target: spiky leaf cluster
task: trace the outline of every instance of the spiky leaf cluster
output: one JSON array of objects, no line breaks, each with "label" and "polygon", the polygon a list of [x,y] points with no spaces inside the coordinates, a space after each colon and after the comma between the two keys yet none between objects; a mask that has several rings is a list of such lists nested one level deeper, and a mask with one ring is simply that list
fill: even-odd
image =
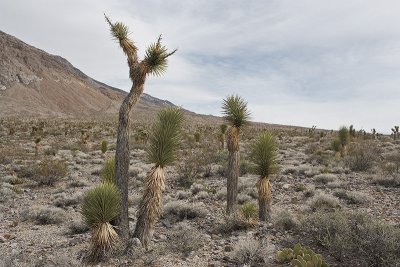
[{"label": "spiky leaf cluster", "polygon": [[225,124],[221,124],[220,127],[221,133],[224,134],[226,133],[227,129],[227,125]]},{"label": "spiky leaf cluster", "polygon": [[272,134],[268,132],[263,132],[258,138],[253,145],[251,157],[255,165],[255,170],[257,174],[263,177],[267,177],[272,174],[276,173],[278,169],[277,160],[277,143],[275,138]]},{"label": "spiky leaf cluster", "polygon": [[157,42],[156,42],[152,44],[147,48],[143,62],[145,69],[148,74],[151,74],[156,76],[160,76],[166,71],[167,67],[167,58],[174,53],[175,53],[176,50],[172,51],[174,52],[169,53],[166,47],[162,45],[161,44],[161,37],[160,37]]},{"label": "spiky leaf cluster", "polygon": [[113,183],[102,183],[94,188],[86,192],[82,201],[81,208],[81,212],[84,221],[86,225],[90,228],[94,227],[99,224],[109,222],[115,218],[119,213],[119,195],[118,191],[116,187]]},{"label": "spiky leaf cluster", "polygon": [[178,108],[164,108],[158,115],[158,121],[154,126],[152,134],[150,136],[150,145],[148,151],[148,157],[150,161],[155,163],[158,166],[163,167],[173,162],[176,157],[175,153],[179,145],[180,139],[180,134],[183,121],[183,115],[182,111]]},{"label": "spiky leaf cluster", "polygon": [[237,95],[232,95],[223,100],[222,111],[224,115],[225,120],[231,124],[233,126],[237,128],[240,128],[247,124],[250,117],[250,113],[247,108],[247,102],[244,101],[244,99]]},{"label": "spiky leaf cluster", "polygon": [[121,22],[112,23],[108,17],[106,15],[105,17],[110,26],[111,35],[112,35],[115,40],[120,41],[128,38],[129,30],[129,29],[126,25]]}]

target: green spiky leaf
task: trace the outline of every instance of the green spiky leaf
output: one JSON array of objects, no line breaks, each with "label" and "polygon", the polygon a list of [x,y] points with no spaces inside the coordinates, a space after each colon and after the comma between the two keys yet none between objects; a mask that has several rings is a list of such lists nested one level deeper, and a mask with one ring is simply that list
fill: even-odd
[{"label": "green spiky leaf", "polygon": [[172,52],[168,52],[167,48],[161,44],[161,37],[160,37],[157,42],[156,42],[152,44],[147,48],[143,62],[145,68],[147,73],[157,76],[160,76],[166,71],[167,67],[167,59],[168,57],[176,52],[176,49]]},{"label": "green spiky leaf", "polygon": [[104,182],[114,183],[115,181],[115,157],[113,156],[106,160],[101,170],[100,175],[101,181]]},{"label": "green spiky leaf", "polygon": [[163,167],[171,163],[175,160],[176,156],[176,151],[179,145],[180,141],[180,134],[183,121],[183,116],[182,111],[178,108],[165,108],[159,112],[158,117],[158,122],[154,125],[152,134],[150,136],[150,145],[148,151],[148,156],[149,160],[159,166]]},{"label": "green spiky leaf", "polygon": [[247,102],[244,101],[244,99],[237,95],[232,95],[223,100],[222,111],[224,115],[225,120],[228,122],[233,126],[237,128],[240,128],[247,124],[249,119],[250,119],[250,113],[247,108]]},{"label": "green spiky leaf", "polygon": [[110,222],[112,220],[119,214],[119,194],[117,189],[115,185],[111,183],[101,183],[101,184],[92,189],[86,192],[82,201],[81,208],[81,212],[84,221],[88,227],[92,228],[98,224]]},{"label": "green spiky leaf", "polygon": [[255,165],[255,170],[257,174],[263,177],[267,177],[272,174],[276,173],[278,169],[277,160],[277,143],[275,138],[272,134],[268,132],[263,132],[258,138],[253,145],[251,157]]}]

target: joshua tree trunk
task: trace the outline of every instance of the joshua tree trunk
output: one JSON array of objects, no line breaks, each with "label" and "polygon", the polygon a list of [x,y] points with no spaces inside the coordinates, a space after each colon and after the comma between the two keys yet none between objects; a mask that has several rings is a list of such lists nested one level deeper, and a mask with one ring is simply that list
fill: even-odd
[{"label": "joshua tree trunk", "polygon": [[133,107],[139,99],[143,91],[144,77],[142,83],[134,83],[130,92],[124,100],[120,108],[119,115],[119,123],[117,135],[115,162],[115,182],[120,195],[120,205],[121,211],[114,223],[118,226],[118,231],[122,241],[125,245],[129,237],[128,203],[128,174],[130,157],[129,156],[129,131],[130,113]]},{"label": "joshua tree trunk", "polygon": [[139,207],[138,216],[138,220],[136,224],[136,228],[133,236],[138,238],[142,243],[145,248],[147,248],[152,236],[155,223],[158,218],[160,213],[161,203],[161,195],[164,188],[165,180],[165,176],[164,169],[159,166],[152,168],[148,174],[146,180],[146,185],[142,200]]},{"label": "joshua tree trunk", "polygon": [[239,149],[239,130],[235,127],[230,127],[228,135],[227,144],[229,152],[228,166],[227,173],[227,214],[229,215],[235,212],[237,203],[238,180],[239,172],[239,156],[240,158]]},{"label": "joshua tree trunk", "polygon": [[271,209],[272,199],[271,186],[268,178],[264,177],[260,177],[259,181],[257,183],[258,194],[259,212],[259,220],[262,221],[267,221],[270,219],[271,215]]}]

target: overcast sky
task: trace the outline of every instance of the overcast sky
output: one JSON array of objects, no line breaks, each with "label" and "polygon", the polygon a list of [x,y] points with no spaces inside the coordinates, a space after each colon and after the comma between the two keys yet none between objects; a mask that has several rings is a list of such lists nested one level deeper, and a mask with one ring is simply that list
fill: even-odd
[{"label": "overcast sky", "polygon": [[91,77],[124,90],[129,90],[131,85],[125,58],[120,48],[111,38],[103,16],[104,11],[115,21],[121,21],[129,26],[132,38],[139,48],[141,57],[145,48],[162,33],[164,42],[171,50],[178,47],[178,52],[170,58],[168,71],[163,77],[150,77],[145,84],[145,92],[155,97],[168,100],[187,109],[200,113],[220,115],[222,99],[231,94],[238,94],[246,99],[254,121],[332,129],[336,129],[340,126],[354,124],[356,129],[363,128],[368,131],[374,128],[381,132],[390,132],[390,128],[400,123],[400,1],[396,0],[281,0],[227,1],[163,0],[155,1],[117,0],[113,1],[97,0],[90,1],[66,0],[0,0],[0,29],[50,53],[62,56]]}]

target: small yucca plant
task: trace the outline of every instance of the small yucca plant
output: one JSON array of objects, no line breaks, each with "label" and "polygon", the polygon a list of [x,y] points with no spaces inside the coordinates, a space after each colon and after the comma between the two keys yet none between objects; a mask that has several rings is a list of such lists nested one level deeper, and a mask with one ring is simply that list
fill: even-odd
[{"label": "small yucca plant", "polygon": [[81,204],[81,212],[84,222],[91,230],[92,235],[91,240],[88,257],[87,257],[89,261],[98,261],[102,259],[110,253],[116,248],[119,242],[119,238],[114,228],[110,223],[119,213],[119,194],[117,189],[113,183],[101,183],[101,184],[86,192]]},{"label": "small yucca plant", "polygon": [[112,156],[105,161],[100,173],[100,177],[102,182],[116,183],[115,182],[115,158],[116,157]]},{"label": "small yucca plant", "polygon": [[223,102],[222,109],[225,119],[230,125],[228,132],[228,136],[227,145],[229,153],[229,156],[227,172],[227,214],[230,215],[235,211],[237,202],[237,190],[239,171],[239,162],[240,158],[239,153],[239,135],[240,129],[247,124],[250,117],[250,113],[247,108],[247,104],[240,96],[235,95],[227,97]]},{"label": "small yucca plant", "polygon": [[107,152],[108,148],[108,142],[105,140],[103,140],[101,144],[101,150],[102,154],[105,154]]},{"label": "small yucca plant", "polygon": [[341,151],[340,149],[341,155],[342,157],[347,155],[347,146],[349,142],[350,137],[350,133],[348,128],[344,126],[343,126],[339,129],[338,134],[338,138],[340,142],[341,146]]},{"label": "small yucca plant", "polygon": [[278,168],[277,161],[277,143],[275,138],[272,134],[268,132],[263,132],[258,138],[253,145],[252,152],[252,160],[255,165],[255,171],[260,177],[257,183],[258,194],[259,212],[259,218],[261,221],[265,221],[270,218],[272,199],[271,185],[269,180],[269,176],[277,172]]},{"label": "small yucca plant", "polygon": [[242,205],[240,208],[240,212],[244,219],[248,222],[252,222],[256,221],[257,213],[258,211],[256,205],[252,202],[248,201],[243,204]]},{"label": "small yucca plant", "polygon": [[180,133],[183,120],[183,115],[180,109],[174,108],[167,108],[162,110],[161,110],[158,116],[158,120],[153,129],[153,132],[150,137],[150,145],[148,151],[148,159],[155,164],[154,165],[147,175],[143,196],[139,206],[138,214],[138,218],[134,234],[147,249],[148,244],[151,239],[151,235],[156,221],[159,217],[161,205],[161,195],[164,188],[165,176],[164,167],[174,161],[176,157],[176,151],[180,142]]}]

